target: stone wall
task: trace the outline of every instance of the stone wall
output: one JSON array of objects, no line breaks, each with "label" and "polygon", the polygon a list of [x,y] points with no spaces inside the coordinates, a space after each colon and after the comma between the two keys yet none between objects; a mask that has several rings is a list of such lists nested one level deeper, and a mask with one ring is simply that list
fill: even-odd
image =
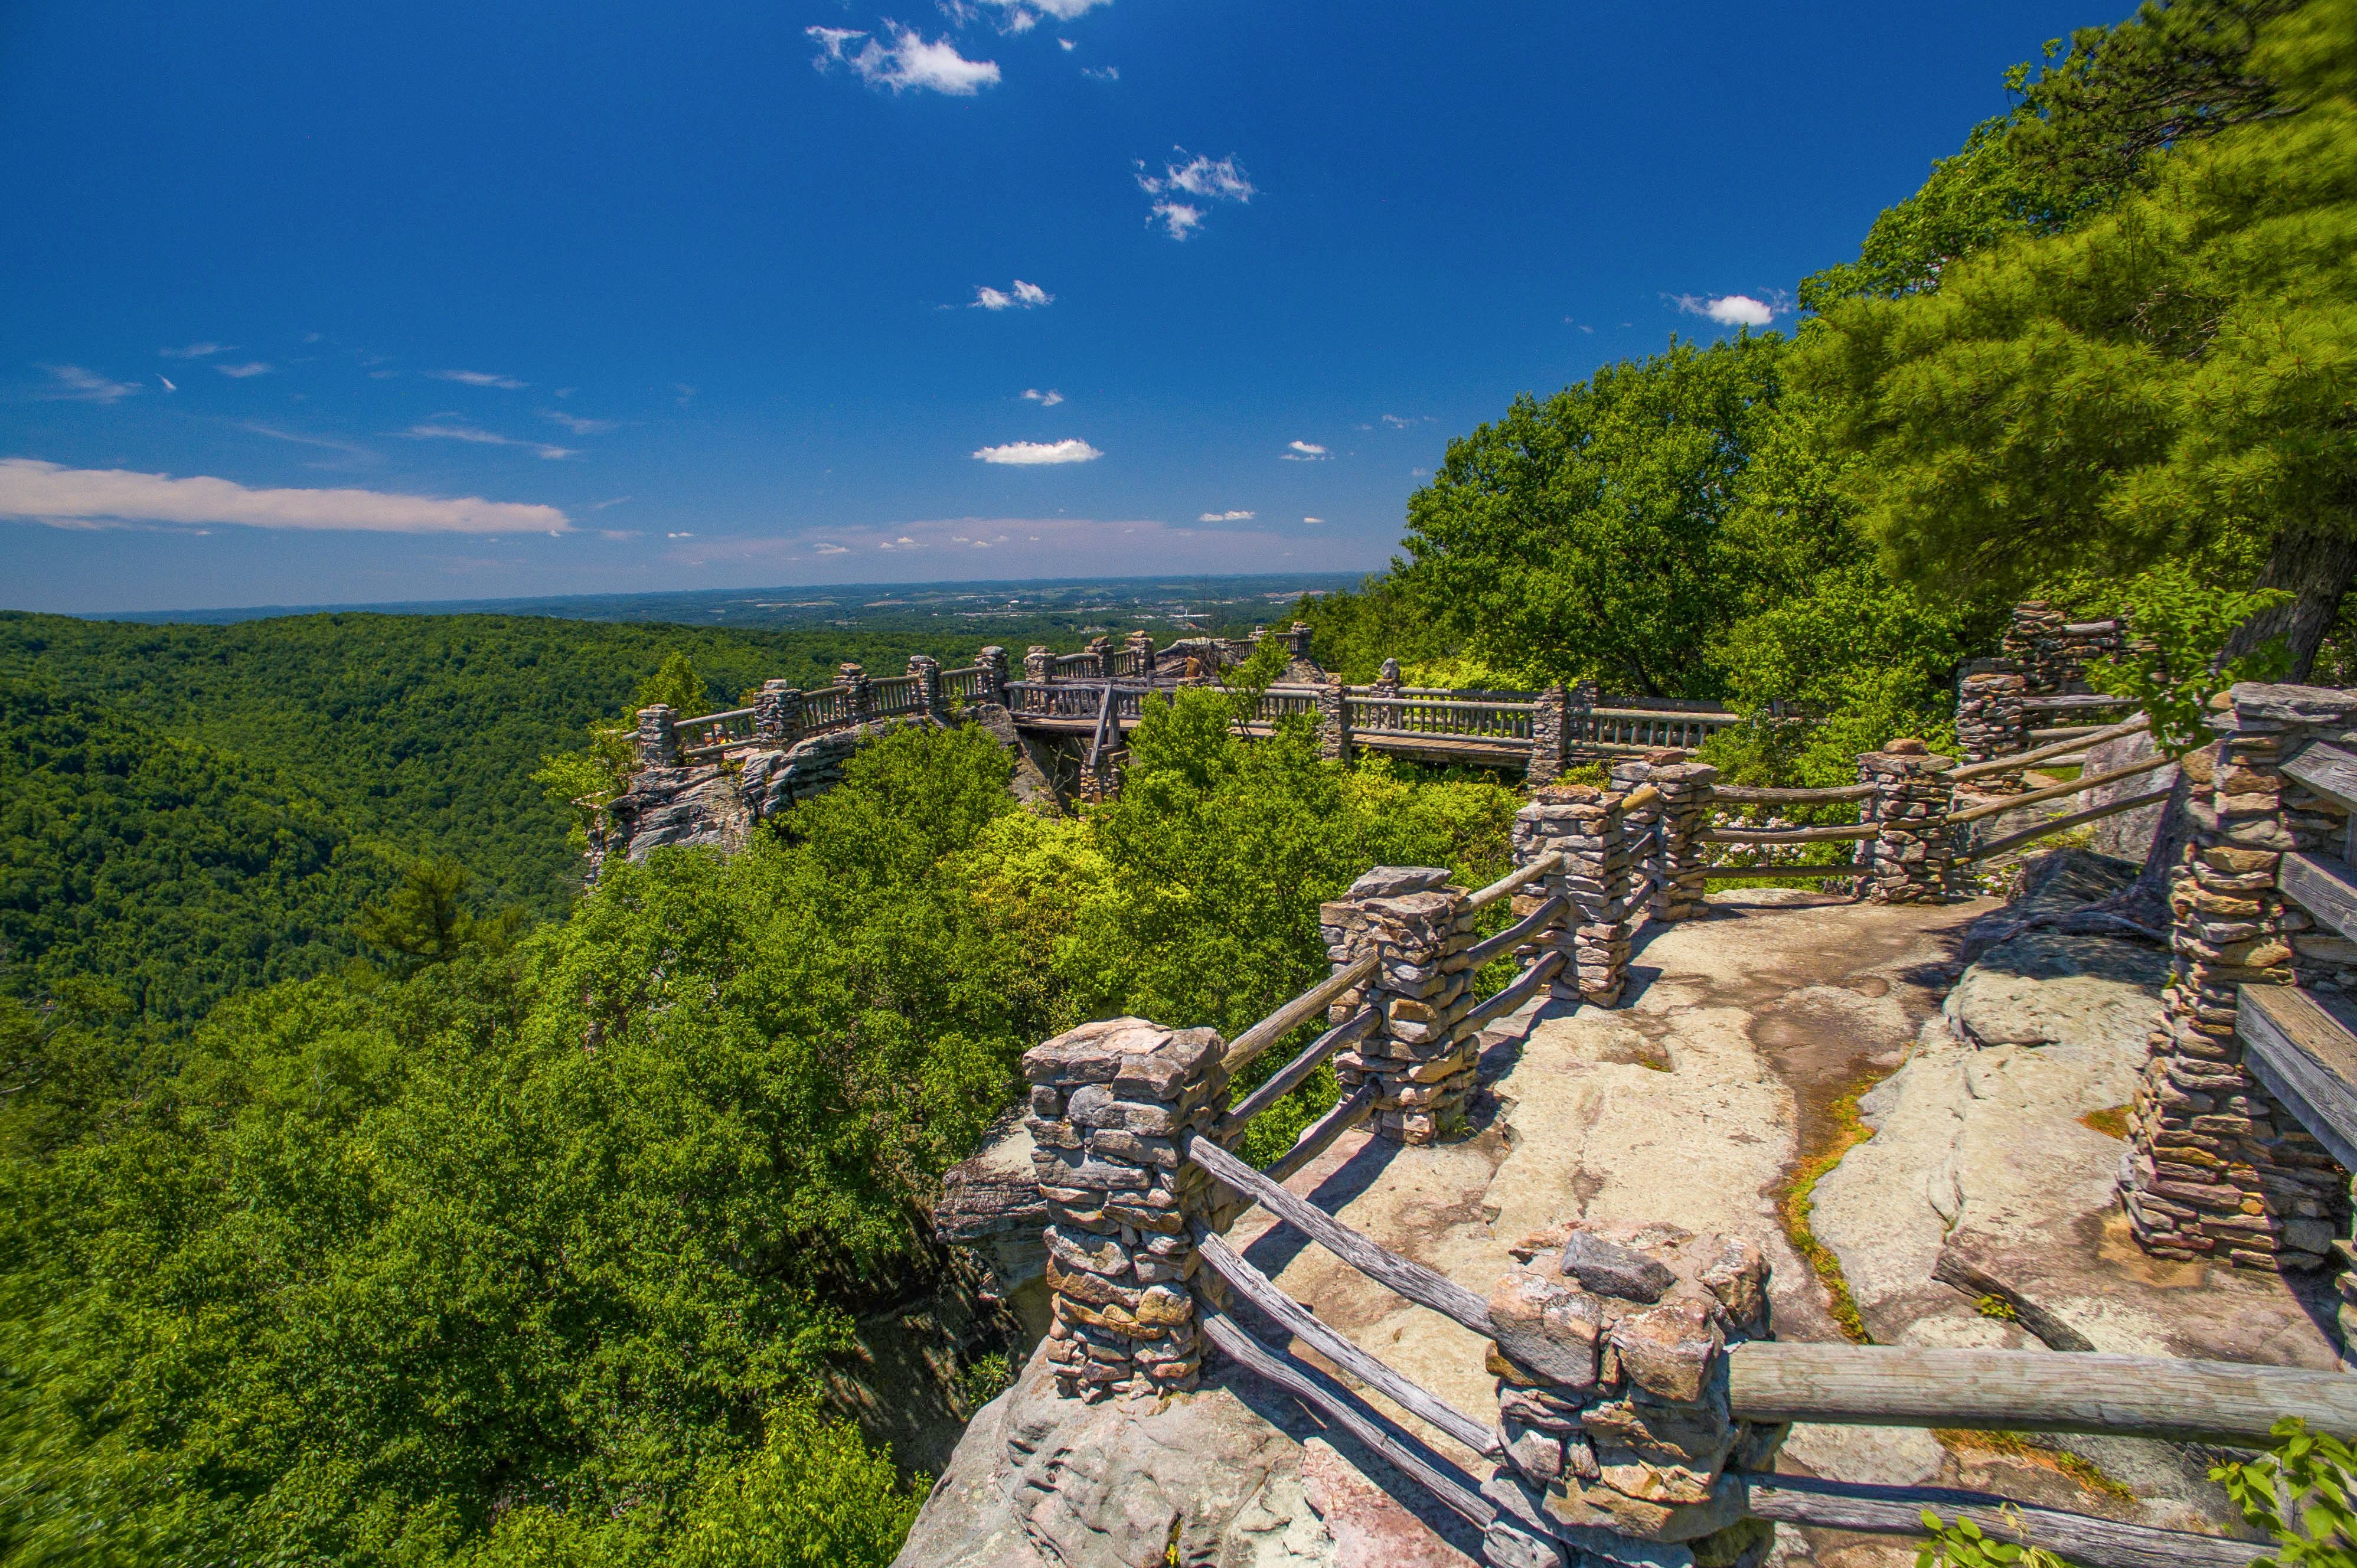
[{"label": "stone wall", "polygon": [[2173,967],[2132,1114],[2133,1147],[2124,1162],[2120,1187],[2133,1230],[2148,1251],[2173,1258],[2206,1257],[2248,1268],[2308,1270],[2322,1266],[2347,1215],[2346,1179],[2327,1154],[2247,1071],[2233,1024],[2240,987],[2298,983],[2330,991],[2357,979],[2357,950],[2326,933],[2276,889],[2279,865],[2289,850],[2341,852],[2346,820],[2339,809],[2284,778],[2279,765],[2309,737],[2350,736],[2357,694],[2316,688],[2238,684],[2211,723],[2222,737],[2214,754],[2193,753],[2184,760],[2193,831],[2171,881]]},{"label": "stone wall", "polygon": [[1770,1470],[1786,1428],[1735,1420],[1728,1404],[1726,1347],[1769,1335],[1766,1259],[1754,1243],[1659,1224],[1643,1227],[1572,1227],[1528,1238],[1512,1250],[1523,1265],[1499,1280],[1487,1304],[1497,1334],[1485,1365],[1495,1377],[1507,1460],[1483,1490],[1502,1509],[1486,1554],[1491,1561],[1551,1568],[1566,1561],[1556,1541],[1614,1563],[1707,1563],[1716,1568],[1757,1568],[1774,1542],[1771,1525],[1744,1517],[1744,1490],[1729,1470]]},{"label": "stone wall", "polygon": [[2088,663],[2120,652],[2128,645],[2126,624],[2115,619],[2071,624],[2061,611],[2044,601],[2029,601],[2016,606],[2000,646],[2003,653],[2026,678],[2028,694],[2040,696],[2088,692],[2083,671]]}]

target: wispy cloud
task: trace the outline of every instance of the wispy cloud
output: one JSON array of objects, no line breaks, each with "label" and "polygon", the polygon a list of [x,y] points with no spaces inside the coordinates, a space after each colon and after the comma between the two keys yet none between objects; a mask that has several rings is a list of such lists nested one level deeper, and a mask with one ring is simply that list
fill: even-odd
[{"label": "wispy cloud", "polygon": [[471,386],[506,390],[522,390],[529,384],[523,381],[504,375],[465,370],[445,370],[426,372],[428,377]]},{"label": "wispy cloud", "polygon": [[821,555],[834,555],[849,553],[848,547],[825,542],[815,542],[813,547],[814,553]]},{"label": "wispy cloud", "polygon": [[37,367],[51,377],[51,384],[37,394],[47,401],[81,402],[111,404],[142,390],[138,384],[115,381],[80,366],[43,364]]},{"label": "wispy cloud", "polygon": [[187,525],[223,524],[274,529],[427,533],[569,532],[570,521],[561,509],[539,504],[493,502],[476,498],[453,499],[361,489],[252,489],[223,478],[108,470],[70,469],[38,459],[0,459],[0,516],[74,528],[149,524]]},{"label": "wispy cloud", "polygon": [[1081,73],[1084,78],[1110,82],[1119,81],[1118,68],[1110,64],[1097,68],[1083,68]]},{"label": "wispy cloud", "polygon": [[1043,392],[1037,389],[1028,389],[1020,395],[1024,400],[1035,402],[1044,407],[1053,407],[1067,401],[1061,393],[1052,389]]},{"label": "wispy cloud", "polygon": [[1320,524],[1326,521],[1322,518],[1315,516],[1304,516],[1302,520],[1304,524]]},{"label": "wispy cloud", "polygon": [[986,463],[1020,466],[1036,466],[1080,463],[1098,459],[1103,453],[1084,441],[1074,438],[1052,443],[1018,442],[977,449],[972,456]]},{"label": "wispy cloud", "polygon": [[1288,442],[1288,449],[1281,455],[1286,460],[1297,461],[1316,461],[1327,459],[1329,456],[1328,448],[1324,446],[1299,440]]},{"label": "wispy cloud", "polygon": [[1395,429],[1405,429],[1419,424],[1434,422],[1435,416],[1401,416],[1389,413],[1380,415],[1382,423]]},{"label": "wispy cloud", "polygon": [[200,359],[223,351],[225,346],[215,342],[208,341],[199,341],[178,348],[166,348],[158,350],[159,356],[170,359]]},{"label": "wispy cloud", "polygon": [[159,374],[156,378],[167,392],[177,392],[178,387],[168,378]]},{"label": "wispy cloud", "polygon": [[669,539],[687,539],[694,537],[694,533],[689,532],[670,532],[664,536]]},{"label": "wispy cloud", "polygon": [[[1059,21],[1075,20],[1099,5],[1111,4],[1113,0],[979,0],[980,4],[993,6],[1000,12],[1002,29],[1011,33],[1027,33],[1044,17]],[[1060,40],[1067,49],[1072,47],[1069,40]]]},{"label": "wispy cloud", "polygon": [[218,364],[213,367],[221,374],[235,379],[244,379],[270,373],[274,367],[266,362],[253,361],[235,364]]},{"label": "wispy cloud", "polygon": [[619,421],[575,416],[559,411],[541,410],[542,417],[557,424],[576,435],[587,435],[607,433],[619,427]]},{"label": "wispy cloud", "polygon": [[[813,62],[822,72],[837,64],[846,65],[866,83],[899,92],[913,88],[958,96],[974,96],[982,87],[997,84],[1001,73],[995,61],[964,59],[948,38],[929,42],[914,30],[887,20],[888,44],[862,30],[816,27],[805,27],[806,35],[820,44],[821,52]],[[850,46],[861,39],[856,51]]]},{"label": "wispy cloud", "polygon": [[279,441],[336,451],[361,457],[372,457],[376,455],[365,447],[340,440],[288,430],[259,422],[242,422],[236,428]]},{"label": "wispy cloud", "polygon": [[1200,514],[1198,521],[1204,523],[1215,523],[1254,520],[1255,511],[1245,510],[1232,510],[1222,512],[1206,511]]},{"label": "wispy cloud", "polygon": [[1738,294],[1717,296],[1674,295],[1674,302],[1682,312],[1704,317],[1720,325],[1762,327],[1770,325],[1780,311],[1790,308],[1781,302],[1763,301],[1746,295]]},{"label": "wispy cloud", "polygon": [[1173,240],[1183,241],[1203,223],[1207,210],[1196,202],[1232,201],[1246,205],[1258,192],[1232,155],[1215,160],[1203,156],[1189,156],[1183,147],[1173,147],[1179,161],[1166,162],[1162,174],[1149,174],[1143,159],[1135,161],[1136,181],[1143,191],[1158,199],[1150,209],[1148,223],[1160,222]]},{"label": "wispy cloud", "polygon": [[452,440],[481,445],[522,448],[544,459],[562,459],[578,456],[577,450],[509,436],[473,427],[427,422],[412,426],[403,434],[414,438]]},{"label": "wispy cloud", "polygon": [[921,548],[919,541],[905,534],[891,540],[879,542],[877,547],[886,551]]},{"label": "wispy cloud", "polygon": [[985,285],[977,286],[975,298],[969,304],[969,308],[981,308],[995,312],[1014,308],[1029,309],[1045,306],[1052,302],[1054,296],[1040,286],[1016,278],[1007,292]]}]

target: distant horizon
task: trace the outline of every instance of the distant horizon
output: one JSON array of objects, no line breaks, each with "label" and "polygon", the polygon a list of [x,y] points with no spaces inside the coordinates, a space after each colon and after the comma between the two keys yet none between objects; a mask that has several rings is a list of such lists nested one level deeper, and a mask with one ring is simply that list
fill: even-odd
[{"label": "distant horizon", "polygon": [[[1265,598],[1319,596],[1355,587],[1374,573],[1312,570],[1277,573],[1161,573],[1123,576],[1080,575],[1071,576],[784,584],[716,589],[679,589],[425,599],[181,607],[169,608],[64,611],[6,610],[0,613],[59,615],[65,618],[158,624],[220,624],[306,615],[372,613],[384,615],[548,614],[554,618],[644,620],[662,618],[650,613],[556,616],[549,607],[605,607],[608,609],[712,607],[712,600],[733,601],[765,609],[835,607],[852,609],[917,607],[901,596],[974,596],[998,590],[1039,592],[1053,589],[1193,586],[1201,589],[1231,588],[1245,597],[1247,584],[1300,584],[1298,589],[1258,591]],[[788,604],[758,603],[764,595],[824,595]],[[844,600],[869,594],[894,596],[889,604],[845,604]]]}]

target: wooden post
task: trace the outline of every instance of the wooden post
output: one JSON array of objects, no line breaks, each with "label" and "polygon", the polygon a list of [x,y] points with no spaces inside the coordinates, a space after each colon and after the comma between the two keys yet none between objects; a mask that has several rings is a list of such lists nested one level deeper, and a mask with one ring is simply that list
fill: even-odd
[{"label": "wooden post", "polygon": [[1179,1158],[1182,1139],[1209,1133],[1228,1104],[1221,1037],[1211,1028],[1171,1030],[1134,1016],[1081,1026],[1032,1048],[1024,1058],[1035,1165],[1049,1218],[1045,1233],[1053,1316],[1047,1350],[1060,1394],[1097,1401],[1117,1394],[1161,1395],[1196,1386],[1202,1348],[1196,1305],[1189,1290],[1198,1264],[1189,1221],[1213,1219],[1211,1181],[1200,1165]]},{"label": "wooden post", "polygon": [[642,769],[676,767],[678,760],[675,730],[675,710],[666,704],[657,703],[638,711],[635,747],[638,767]]}]

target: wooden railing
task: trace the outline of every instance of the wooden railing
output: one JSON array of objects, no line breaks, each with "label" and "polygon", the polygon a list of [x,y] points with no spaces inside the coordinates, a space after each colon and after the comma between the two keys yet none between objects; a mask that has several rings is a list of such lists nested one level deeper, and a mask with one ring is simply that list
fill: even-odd
[{"label": "wooden railing", "polygon": [[1091,677],[1102,678],[1103,667],[1096,653],[1084,651],[1077,653],[1053,656],[1049,662],[1052,678],[1082,679]]},{"label": "wooden railing", "polygon": [[846,686],[835,685],[807,693],[803,696],[803,724],[806,730],[813,731],[839,726],[849,723],[852,717],[849,707],[849,690]]},{"label": "wooden railing", "polygon": [[1706,712],[1626,705],[1570,710],[1568,744],[1606,752],[1699,747],[1711,736],[1742,722],[1739,715],[1727,712]]},{"label": "wooden railing", "polygon": [[755,710],[748,706],[678,721],[673,729],[681,757],[690,758],[722,753],[731,746],[752,739]]},{"label": "wooden railing", "polygon": [[988,671],[980,665],[943,671],[941,678],[942,693],[945,699],[953,697],[964,701],[973,701],[981,698],[988,691]]},{"label": "wooden railing", "polygon": [[1533,737],[1536,703],[1525,700],[1447,698],[1420,695],[1388,696],[1345,694],[1350,725],[1355,730],[1396,732],[1443,736],[1493,738],[1528,743]]}]

